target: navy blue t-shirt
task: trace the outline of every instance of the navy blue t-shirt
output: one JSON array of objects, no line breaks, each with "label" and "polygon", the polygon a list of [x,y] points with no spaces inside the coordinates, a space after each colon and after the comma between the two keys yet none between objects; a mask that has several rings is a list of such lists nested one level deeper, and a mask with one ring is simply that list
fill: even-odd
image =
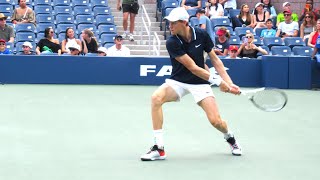
[{"label": "navy blue t-shirt", "polygon": [[190,71],[182,64],[174,58],[179,57],[185,54],[189,55],[199,67],[204,68],[204,57],[203,52],[210,52],[214,46],[212,41],[210,37],[206,31],[202,29],[198,28],[194,28],[190,26],[192,33],[192,37],[190,43],[186,42],[183,38],[178,35],[174,35],[170,36],[166,42],[166,47],[170,56],[171,61],[172,65],[172,73],[170,79],[185,83],[192,84],[207,84],[209,82],[195,75]]}]

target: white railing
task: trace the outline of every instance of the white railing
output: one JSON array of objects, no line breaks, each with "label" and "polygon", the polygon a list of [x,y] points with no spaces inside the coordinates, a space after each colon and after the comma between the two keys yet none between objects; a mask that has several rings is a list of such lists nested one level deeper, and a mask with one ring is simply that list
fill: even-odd
[{"label": "white railing", "polygon": [[145,30],[148,36],[149,42],[148,40],[149,54],[150,57],[151,49],[151,22],[144,5],[141,5],[141,17],[142,21],[140,33],[140,41],[141,39],[140,43],[142,44],[143,40],[143,31]]},{"label": "white railing", "polygon": [[160,56],[160,47],[161,43],[158,35],[155,31],[154,33],[153,40],[153,55]]}]

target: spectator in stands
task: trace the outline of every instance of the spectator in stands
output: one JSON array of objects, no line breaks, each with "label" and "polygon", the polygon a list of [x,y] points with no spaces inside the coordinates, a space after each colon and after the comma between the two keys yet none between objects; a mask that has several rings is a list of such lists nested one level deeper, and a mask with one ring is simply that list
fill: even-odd
[{"label": "spectator in stands", "polygon": [[36,55],[36,53],[32,51],[33,46],[32,45],[30,42],[27,41],[23,43],[22,46],[23,51],[16,54],[19,55]]},{"label": "spectator in stands", "polygon": [[203,9],[198,9],[196,13],[196,17],[199,19],[199,28],[206,30],[210,37],[213,42],[216,42],[214,41],[215,39],[214,32],[212,27],[210,19],[205,15],[205,10]]},{"label": "spectator in stands", "polygon": [[39,41],[36,48],[36,54],[39,55],[42,53],[58,53],[58,55],[61,55],[61,47],[58,39],[54,39],[54,32],[53,28],[49,27],[47,29],[46,27],[44,34],[44,38]]},{"label": "spectator in stands", "polygon": [[85,29],[82,31],[81,38],[82,43],[81,44],[83,48],[82,50],[83,54],[92,53],[96,53],[98,48],[98,43],[95,37],[94,38],[94,33],[89,29]]},{"label": "spectator in stands", "polygon": [[197,9],[201,8],[201,0],[182,0],[181,3],[181,7],[183,7],[187,10],[192,9]]},{"label": "spectator in stands", "polygon": [[4,39],[0,39],[0,54],[11,54],[11,51],[10,50],[6,48],[6,41]]},{"label": "spectator in stands", "polygon": [[259,2],[255,5],[254,15],[255,19],[255,28],[259,28],[266,27],[266,22],[270,17],[270,15],[268,11],[264,11],[263,7],[263,3]]},{"label": "spectator in stands", "polygon": [[280,38],[291,37],[298,37],[299,35],[298,36],[299,27],[298,22],[292,20],[292,12],[290,10],[286,10],[282,12],[285,18],[285,21],[280,23],[278,26],[278,31],[277,29],[276,37],[282,37]]},{"label": "spectator in stands", "polygon": [[81,51],[81,48],[79,44],[75,43],[75,44],[70,45],[68,48],[70,52],[70,55],[73,56],[79,56]]},{"label": "spectator in stands", "polygon": [[260,34],[261,40],[265,37],[275,37],[276,35],[276,31],[277,30],[273,29],[273,24],[272,19],[268,19],[266,22],[266,25],[267,29],[263,29],[261,32],[261,36]]},{"label": "spectator in stands", "polygon": [[232,59],[240,59],[237,55],[238,50],[238,46],[234,45],[230,45],[228,52],[228,54],[230,55],[225,58]]},{"label": "spectator in stands", "polygon": [[303,9],[300,18],[299,16],[299,21],[303,21],[304,17],[305,17],[307,12],[311,12],[314,20],[316,22],[320,17],[319,11],[320,9],[314,9],[313,6],[314,2],[313,4],[313,0],[306,0],[305,8]]},{"label": "spectator in stands", "polygon": [[237,5],[236,0],[219,0],[219,3],[224,6],[225,11],[226,10],[233,9],[237,9]]},{"label": "spectator in stands", "polygon": [[[285,19],[284,13],[280,13],[277,16],[277,21],[276,25],[278,28],[280,23],[285,21],[286,17]],[[284,2],[283,5],[283,12],[285,11],[289,11],[292,12],[291,9],[291,4],[288,2]],[[298,15],[296,13],[292,13],[291,18],[293,21],[298,22]]]},{"label": "spectator in stands", "polygon": [[215,18],[223,17],[224,15],[224,11],[223,6],[217,1],[219,0],[207,0],[209,1],[205,3],[206,6],[205,11],[205,15],[210,18],[210,19]]},{"label": "spectator in stands", "polygon": [[249,27],[254,28],[255,26],[254,21],[255,23],[253,15],[250,13],[250,9],[248,5],[246,4],[241,5],[240,14],[235,17],[232,17],[232,21],[233,27]]},{"label": "spectator in stands", "polygon": [[61,44],[62,52],[63,53],[67,53],[71,54],[70,53],[69,47],[73,46],[74,44],[78,44],[80,47],[80,53],[82,49],[81,48],[81,42],[80,40],[75,38],[74,32],[73,28],[70,27],[66,29],[65,39],[63,40]]},{"label": "spectator in stands", "polygon": [[221,27],[217,30],[216,35],[219,36],[215,38],[215,43],[214,50],[217,55],[223,56],[227,56],[228,52],[228,49],[230,45],[229,42],[230,37],[230,33],[229,33],[227,28],[223,27]]},{"label": "spectator in stands", "polygon": [[104,47],[99,47],[97,51],[99,57],[100,56],[107,56],[107,49]]},{"label": "spectator in stands", "polygon": [[[316,58],[316,59],[319,64],[320,60],[320,36],[318,36],[316,40],[316,41],[312,55],[312,58]],[[319,20],[319,18],[317,21],[318,24]]]},{"label": "spectator in stands", "polygon": [[[123,37],[125,38],[129,37],[130,42],[131,41],[134,41],[133,32],[134,32],[135,24],[135,18],[138,13],[139,7],[138,0],[122,0],[122,7],[120,4],[120,0],[117,0],[117,8],[119,11],[123,10],[123,26],[124,32]],[[129,34],[127,29],[128,25],[128,18],[130,15],[130,34]]]},{"label": "spectator in stands", "polygon": [[28,23],[33,23],[35,26],[35,14],[33,10],[29,7],[27,6],[26,1],[27,0],[18,0],[19,7],[15,9],[14,10],[11,21],[12,21],[13,24]]},{"label": "spectator in stands", "polygon": [[6,21],[7,17],[2,13],[0,13],[0,39],[4,39],[6,42],[10,42],[13,43],[14,41],[14,31],[13,27],[10,26],[6,24]]},{"label": "spectator in stands", "polygon": [[254,36],[251,32],[247,32],[245,38],[243,38],[243,42],[238,50],[238,55],[242,58],[257,58],[259,52],[263,54],[263,55],[267,55],[268,53],[267,51],[260,47],[255,45],[254,42]]},{"label": "spectator in stands", "polygon": [[263,3],[263,8],[264,10],[269,12],[270,16],[270,19],[271,17],[274,21],[275,20],[277,19],[273,19],[277,17],[276,11],[274,7],[273,5],[272,7],[271,0],[261,0],[261,3]]},{"label": "spectator in stands", "polygon": [[107,51],[108,51],[108,56],[122,56],[126,57],[130,56],[130,52],[129,48],[125,47],[122,43],[123,43],[123,37],[120,35],[116,35],[114,39],[114,41],[115,45],[111,46]]},{"label": "spectator in stands", "polygon": [[312,12],[306,12],[304,18],[304,19],[300,26],[300,37],[305,41],[310,36],[311,32],[315,31],[316,27],[316,21],[314,21],[313,14]]},{"label": "spectator in stands", "polygon": [[316,28],[315,31],[312,32],[309,37],[308,42],[308,46],[309,46],[313,48],[314,48],[318,38],[320,35],[320,19],[318,19],[316,24]]}]

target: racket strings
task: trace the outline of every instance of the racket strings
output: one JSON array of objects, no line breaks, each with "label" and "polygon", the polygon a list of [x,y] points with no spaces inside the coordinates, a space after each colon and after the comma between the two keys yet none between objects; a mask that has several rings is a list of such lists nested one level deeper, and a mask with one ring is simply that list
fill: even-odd
[{"label": "racket strings", "polygon": [[268,111],[277,111],[281,109],[285,106],[287,99],[285,95],[279,91],[271,90],[265,90],[254,94],[254,96],[252,98],[253,103],[259,108]]}]

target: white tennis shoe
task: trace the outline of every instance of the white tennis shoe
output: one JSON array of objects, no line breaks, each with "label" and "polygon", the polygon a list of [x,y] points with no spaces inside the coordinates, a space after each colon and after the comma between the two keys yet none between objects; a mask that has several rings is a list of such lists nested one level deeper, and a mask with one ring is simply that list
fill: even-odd
[{"label": "white tennis shoe", "polygon": [[230,146],[232,154],[236,156],[241,156],[242,154],[242,150],[240,144],[236,141],[234,137],[232,137],[234,136],[230,137],[227,139],[226,140]]},{"label": "white tennis shoe", "polygon": [[144,161],[149,161],[160,160],[164,160],[166,158],[166,154],[164,150],[164,148],[160,148],[156,145],[155,145],[149,149],[151,150],[145,154],[141,156],[141,160]]}]

